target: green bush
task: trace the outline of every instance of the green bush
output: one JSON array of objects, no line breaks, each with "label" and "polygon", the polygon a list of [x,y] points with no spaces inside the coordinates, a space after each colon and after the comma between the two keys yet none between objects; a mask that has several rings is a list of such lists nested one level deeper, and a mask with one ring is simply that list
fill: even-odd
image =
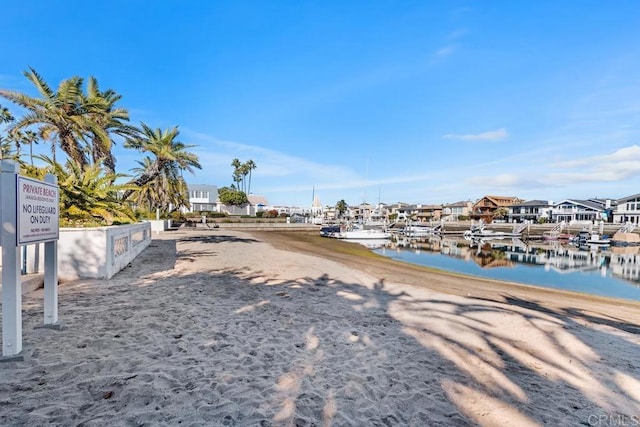
[{"label": "green bush", "polygon": [[183,212],[178,211],[174,211],[169,214],[169,219],[176,222],[181,222],[185,220],[185,215],[181,213]]},{"label": "green bush", "polygon": [[241,206],[249,202],[246,193],[232,188],[227,187],[223,187],[218,190],[218,195],[221,202],[227,205]]}]

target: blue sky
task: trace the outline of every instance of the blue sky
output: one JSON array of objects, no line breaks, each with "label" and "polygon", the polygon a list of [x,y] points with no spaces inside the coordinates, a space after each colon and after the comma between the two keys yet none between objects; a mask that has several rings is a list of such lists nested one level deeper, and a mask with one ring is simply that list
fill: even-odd
[{"label": "blue sky", "polygon": [[[493,194],[559,201],[564,198],[619,197],[640,193],[640,25],[640,2],[569,1],[555,2],[487,1],[313,1],[163,1],[55,2],[24,0],[2,6],[3,43],[0,58],[0,87],[33,93],[22,72],[31,65],[53,86],[72,75],[95,76],[103,89],[112,88],[124,96],[120,105],[129,109],[133,123],[165,128],[179,125],[181,141],[194,145],[204,168],[186,179],[191,184],[231,185],[231,159],[253,160],[257,165],[252,182],[252,193],[264,195],[273,204],[309,206],[314,188],[324,205],[333,205],[342,198],[351,204],[366,202],[448,203]],[[139,154],[116,147],[117,172],[128,173]]]}]

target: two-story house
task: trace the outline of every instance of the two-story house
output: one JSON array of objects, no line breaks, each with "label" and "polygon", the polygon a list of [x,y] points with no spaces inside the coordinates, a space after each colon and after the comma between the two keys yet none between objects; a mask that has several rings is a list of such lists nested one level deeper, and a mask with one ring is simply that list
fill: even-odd
[{"label": "two-story house", "polygon": [[217,186],[211,185],[188,185],[189,199],[190,207],[189,212],[200,212],[204,211],[215,212],[219,212],[219,208],[217,203],[218,195],[218,191]]},{"label": "two-story house", "polygon": [[482,220],[486,223],[491,223],[497,211],[503,207],[507,214],[509,206],[522,202],[522,200],[516,197],[506,196],[499,196],[487,195],[478,200],[472,207],[471,219],[476,220]]},{"label": "two-story house", "polygon": [[538,223],[542,221],[550,221],[551,213],[553,206],[553,201],[533,200],[532,200],[514,204],[509,207],[508,222],[516,222],[521,223],[527,221],[531,221],[534,223]]},{"label": "two-story house", "polygon": [[442,215],[442,219],[446,221],[458,221],[460,217],[467,218],[469,217],[472,211],[473,206],[473,202],[469,201],[461,201],[457,202],[443,205]]},{"label": "two-story house", "polygon": [[630,222],[634,224],[640,224],[640,194],[636,194],[617,200],[616,208],[613,214],[613,223],[623,223]]},{"label": "two-story house", "polygon": [[594,222],[604,219],[605,207],[602,203],[591,200],[583,200],[565,199],[555,204],[551,210],[551,216],[552,222],[559,222],[564,221],[568,223],[575,222]]},{"label": "two-story house", "polygon": [[442,214],[442,205],[429,205],[417,204],[415,211],[415,216],[418,221],[423,222],[440,221]]}]

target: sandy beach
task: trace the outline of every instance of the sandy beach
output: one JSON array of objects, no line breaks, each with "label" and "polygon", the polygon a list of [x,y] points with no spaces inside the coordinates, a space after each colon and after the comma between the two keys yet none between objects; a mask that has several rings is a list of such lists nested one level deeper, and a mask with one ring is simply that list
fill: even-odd
[{"label": "sandy beach", "polygon": [[360,254],[349,249],[337,251],[278,233],[249,233],[219,229],[156,234],[152,243],[132,264],[109,281],[80,280],[60,285],[60,318],[66,325],[62,331],[34,328],[42,323],[42,289],[24,296],[23,336],[25,361],[0,363],[0,425],[173,425],[190,426],[427,426],[640,425],[640,304],[432,272]]}]

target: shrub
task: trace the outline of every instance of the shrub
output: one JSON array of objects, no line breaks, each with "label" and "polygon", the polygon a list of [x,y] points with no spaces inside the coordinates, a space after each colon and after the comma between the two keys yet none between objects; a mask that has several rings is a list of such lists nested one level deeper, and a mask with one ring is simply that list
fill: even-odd
[{"label": "shrub", "polygon": [[277,218],[278,216],[279,215],[277,210],[268,210],[270,211],[263,212],[262,218]]},{"label": "shrub", "polygon": [[169,218],[173,221],[182,222],[185,218],[184,214],[181,213],[183,212],[178,211],[174,211],[169,214]]}]

